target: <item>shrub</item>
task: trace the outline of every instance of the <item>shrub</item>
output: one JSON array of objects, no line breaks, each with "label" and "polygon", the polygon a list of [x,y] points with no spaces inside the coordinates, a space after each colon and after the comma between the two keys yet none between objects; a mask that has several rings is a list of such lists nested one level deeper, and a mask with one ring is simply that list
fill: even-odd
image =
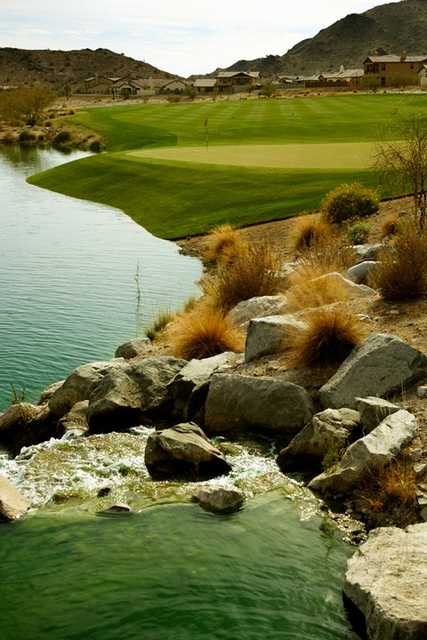
[{"label": "shrub", "polygon": [[310,314],[306,320],[307,328],[303,330],[296,332],[290,350],[290,360],[292,365],[296,367],[306,366],[313,367],[341,363],[360,342],[363,336],[361,322],[357,317],[341,307],[325,309],[320,309]]},{"label": "shrub", "polygon": [[334,234],[332,227],[326,222],[318,218],[311,216],[301,216],[295,223],[290,233],[289,240],[289,249],[295,253],[300,253],[307,250],[318,244],[326,244]]},{"label": "shrub", "polygon": [[333,223],[340,223],[346,220],[359,217],[366,217],[378,211],[379,207],[379,198],[376,192],[357,183],[341,185],[327,194],[321,205],[323,215],[328,222]]},{"label": "shrub", "polygon": [[192,311],[177,318],[168,331],[168,335],[175,356],[189,360],[207,358],[227,351],[242,352],[244,343],[242,334],[237,330],[229,319],[220,311],[212,309],[207,306],[199,306]]},{"label": "shrub", "polygon": [[28,129],[25,129],[20,132],[19,137],[19,141],[23,143],[35,142],[36,137],[32,132],[27,130]]},{"label": "shrub", "polygon": [[393,244],[388,246],[381,252],[378,265],[370,275],[369,280],[370,285],[377,289],[385,300],[394,301],[419,298],[427,292],[427,230],[420,228],[416,220],[411,218],[400,225],[400,231]]},{"label": "shrub", "polygon": [[205,241],[203,256],[206,262],[211,263],[220,263],[225,264],[230,262],[237,256],[245,252],[247,248],[247,244],[243,239],[241,233],[229,224],[225,224],[213,228],[208,235]]},{"label": "shrub", "polygon": [[148,328],[145,331],[146,335],[149,340],[153,341],[157,340],[164,331],[169,323],[176,317],[170,312],[161,312]]},{"label": "shrub", "polygon": [[66,144],[71,140],[71,136],[70,132],[66,130],[63,130],[58,132],[55,136],[53,140],[53,144],[56,146],[60,146]]},{"label": "shrub", "polygon": [[253,245],[248,245],[244,255],[238,255],[230,265],[220,266],[215,274],[204,279],[201,284],[210,305],[223,311],[227,311],[233,308],[240,302],[254,297],[278,294],[283,289],[284,281],[281,271],[282,267],[282,259],[278,251],[268,241]]},{"label": "shrub", "polygon": [[102,150],[102,145],[100,141],[98,140],[93,140],[89,145],[89,150],[94,153],[100,153]]},{"label": "shrub", "polygon": [[384,239],[397,234],[399,229],[399,223],[400,225],[399,217],[395,214],[390,214],[384,221],[381,226],[381,235],[382,239]]},{"label": "shrub", "polygon": [[347,235],[351,243],[355,245],[362,244],[366,243],[369,237],[370,232],[371,228],[370,224],[366,222],[359,221],[352,224],[348,229]]}]

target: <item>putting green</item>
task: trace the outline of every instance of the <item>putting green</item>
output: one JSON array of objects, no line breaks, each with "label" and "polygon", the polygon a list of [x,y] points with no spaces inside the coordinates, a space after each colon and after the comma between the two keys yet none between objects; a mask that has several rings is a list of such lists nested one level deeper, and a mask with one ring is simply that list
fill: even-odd
[{"label": "putting green", "polygon": [[365,169],[371,167],[374,161],[377,143],[367,142],[361,143],[291,144],[251,145],[232,145],[185,147],[164,147],[160,148],[128,151],[125,155],[141,159],[151,159],[220,165],[293,169]]}]

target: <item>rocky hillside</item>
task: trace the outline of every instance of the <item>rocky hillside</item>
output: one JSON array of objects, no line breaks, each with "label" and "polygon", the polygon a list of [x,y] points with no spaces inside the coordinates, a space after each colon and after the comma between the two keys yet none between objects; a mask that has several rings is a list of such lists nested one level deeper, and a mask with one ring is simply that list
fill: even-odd
[{"label": "rocky hillside", "polygon": [[96,75],[118,77],[129,75],[136,77],[173,77],[172,74],[164,72],[149,64],[106,49],[93,50],[89,49],[66,51],[44,50],[28,50],[12,48],[0,48],[0,85],[17,84],[41,82],[60,88],[66,85],[80,83],[86,78]]},{"label": "rocky hillside", "polygon": [[404,0],[400,2],[384,4],[360,14],[350,14],[329,27],[320,31],[315,37],[300,42],[282,56],[269,56],[251,61],[243,60],[236,62],[230,69],[258,70],[267,75],[278,73],[304,73],[308,74],[337,69],[343,64],[347,67],[360,67],[367,54],[381,48],[391,53],[399,53],[405,51],[415,54],[427,54],[427,0]]}]

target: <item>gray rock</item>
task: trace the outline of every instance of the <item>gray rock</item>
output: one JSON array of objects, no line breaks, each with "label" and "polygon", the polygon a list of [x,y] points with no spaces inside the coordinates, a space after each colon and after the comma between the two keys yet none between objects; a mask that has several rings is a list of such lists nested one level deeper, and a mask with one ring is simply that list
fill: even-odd
[{"label": "gray rock", "polygon": [[360,414],[361,423],[365,434],[367,434],[375,428],[387,417],[400,410],[399,406],[381,398],[375,397],[367,397],[365,398],[355,398],[356,407]]},{"label": "gray rock", "polygon": [[117,358],[124,358],[125,360],[129,360],[136,357],[144,354],[150,342],[147,338],[139,338],[127,342],[121,345],[116,349],[115,356]]},{"label": "gray rock", "polygon": [[423,399],[427,397],[427,385],[423,385],[419,387],[418,386],[417,393],[418,397]]},{"label": "gray rock", "polygon": [[427,523],[411,525],[405,529],[394,527],[385,527],[371,531],[368,539],[356,552],[348,562],[344,588],[345,595],[357,612],[364,616],[368,640],[425,640],[427,633]]},{"label": "gray rock", "polygon": [[95,386],[99,383],[109,370],[123,366],[126,362],[122,359],[105,362],[96,362],[83,365],[74,370],[61,387],[53,394],[49,400],[49,407],[52,414],[58,419],[68,413],[75,404],[88,399]]},{"label": "gray rock", "polygon": [[352,298],[360,297],[364,298],[376,295],[377,293],[375,290],[365,285],[359,285],[346,278],[337,272],[332,272],[313,279],[312,283],[318,283],[320,284],[327,281],[338,287],[342,287],[348,294]]},{"label": "gray rock", "polygon": [[38,404],[41,405],[47,403],[54,393],[63,386],[65,380],[61,380],[50,385],[41,393],[40,398]]},{"label": "gray rock", "polygon": [[373,334],[358,348],[354,350],[341,366],[336,373],[320,390],[320,398],[323,406],[335,408],[345,407],[356,408],[357,404],[356,398],[371,396],[387,397],[396,391],[400,391],[404,388],[415,382],[427,373],[427,357],[397,337],[386,334]]},{"label": "gray rock", "polygon": [[314,416],[311,422],[293,438],[289,445],[280,452],[277,459],[278,464],[283,472],[303,467],[312,468],[319,467],[326,456],[330,455],[341,456],[348,444],[351,436],[360,425],[360,414],[352,409],[328,409]]},{"label": "gray rock", "polygon": [[370,244],[354,245],[353,248],[358,258],[358,262],[371,261],[376,261],[384,247],[380,244]]},{"label": "gray rock", "polygon": [[217,374],[212,377],[206,404],[205,419],[205,428],[212,433],[220,433],[237,432],[241,430],[256,429],[265,432],[281,432],[287,434],[293,434],[300,430],[311,418],[313,413],[312,403],[308,394],[302,387],[282,380],[278,378],[241,376],[237,374]]},{"label": "gray rock", "polygon": [[0,476],[0,521],[15,521],[24,515],[30,507],[30,502],[4,477]]},{"label": "gray rock", "polygon": [[277,295],[275,296],[265,296],[252,298],[241,302],[229,312],[228,316],[236,326],[246,326],[251,319],[265,316],[278,315],[286,312],[287,306],[287,299],[282,295]]},{"label": "gray rock", "polygon": [[392,461],[405,446],[415,438],[417,431],[417,425],[416,418],[405,410],[401,410],[389,416],[377,427],[367,435],[350,445],[339,464],[331,470],[316,477],[310,482],[309,487],[318,492],[336,495],[342,495],[350,491],[361,481],[368,471],[375,469],[380,470]]},{"label": "gray rock", "polygon": [[165,401],[167,394],[167,388],[170,383],[188,362],[185,360],[167,356],[147,358],[137,364],[131,365],[130,377],[137,382],[141,390],[143,399],[142,404],[142,409],[144,412],[151,411],[160,407]]},{"label": "gray rock", "polygon": [[197,502],[204,510],[218,514],[226,514],[238,511],[242,508],[245,499],[243,494],[240,492],[235,490],[222,488],[213,488],[211,489],[202,489],[192,496],[193,501]]},{"label": "gray rock", "polygon": [[20,449],[25,446],[29,446],[43,442],[53,437],[62,437],[62,432],[58,428],[56,422],[52,417],[46,404],[40,405],[34,405],[27,403],[20,403],[11,406],[0,417],[0,443],[4,445],[7,449],[15,455],[19,453]]},{"label": "gray rock", "polygon": [[193,423],[186,423],[151,434],[148,439],[145,452],[145,463],[150,474],[154,479],[187,478],[193,480],[206,479],[230,473],[231,467],[218,449],[214,447],[201,429]]},{"label": "gray rock", "polygon": [[293,315],[286,314],[253,319],[250,321],[247,333],[245,353],[245,361],[249,362],[255,359],[283,351],[285,347],[287,339],[297,332],[305,329],[307,325],[304,321],[300,320]]},{"label": "gray rock", "polygon": [[82,432],[82,433],[88,430],[87,414],[90,401],[86,400],[75,404],[69,412],[58,421],[58,427],[64,434],[68,431],[74,430]]},{"label": "gray rock", "polygon": [[369,276],[372,271],[378,266],[379,262],[370,260],[371,261],[364,261],[357,264],[350,268],[347,272],[347,278],[353,282],[360,284],[366,284]]},{"label": "gray rock", "polygon": [[115,514],[119,514],[132,513],[132,510],[130,506],[125,503],[116,503],[100,513],[104,514],[108,514],[106,515]]}]

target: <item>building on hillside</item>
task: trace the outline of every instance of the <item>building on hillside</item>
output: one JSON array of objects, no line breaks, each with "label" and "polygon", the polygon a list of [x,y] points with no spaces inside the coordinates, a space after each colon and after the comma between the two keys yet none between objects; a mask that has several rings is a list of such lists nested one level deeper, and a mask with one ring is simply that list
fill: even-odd
[{"label": "building on hillside", "polygon": [[402,53],[400,56],[396,55],[376,55],[368,56],[364,62],[364,84],[371,86],[391,87],[412,86],[418,85],[420,81],[419,73],[427,62],[427,55],[413,56]]},{"label": "building on hillside", "polygon": [[184,93],[191,85],[187,82],[178,78],[175,78],[165,83],[161,86],[160,91],[163,94],[173,93],[176,94]]},{"label": "building on hillside", "polygon": [[218,73],[216,77],[218,90],[221,92],[228,92],[241,91],[246,88],[258,86],[261,72],[255,71],[248,72],[242,71],[223,71]]},{"label": "building on hillside", "polygon": [[115,77],[105,77],[96,75],[91,77],[84,80],[84,92],[88,94],[107,95],[111,95],[113,87],[121,78]]},{"label": "building on hillside", "polygon": [[193,86],[196,92],[200,94],[207,94],[214,93],[217,89],[217,82],[216,78],[199,78],[194,81]]},{"label": "building on hillside", "polygon": [[170,86],[172,87],[167,92],[173,92],[172,83],[177,83],[177,87],[182,91],[182,81],[174,79],[170,80],[163,78],[150,78],[125,78],[118,81],[113,85],[112,89],[113,97],[116,98],[147,97],[162,93],[164,88]]}]

